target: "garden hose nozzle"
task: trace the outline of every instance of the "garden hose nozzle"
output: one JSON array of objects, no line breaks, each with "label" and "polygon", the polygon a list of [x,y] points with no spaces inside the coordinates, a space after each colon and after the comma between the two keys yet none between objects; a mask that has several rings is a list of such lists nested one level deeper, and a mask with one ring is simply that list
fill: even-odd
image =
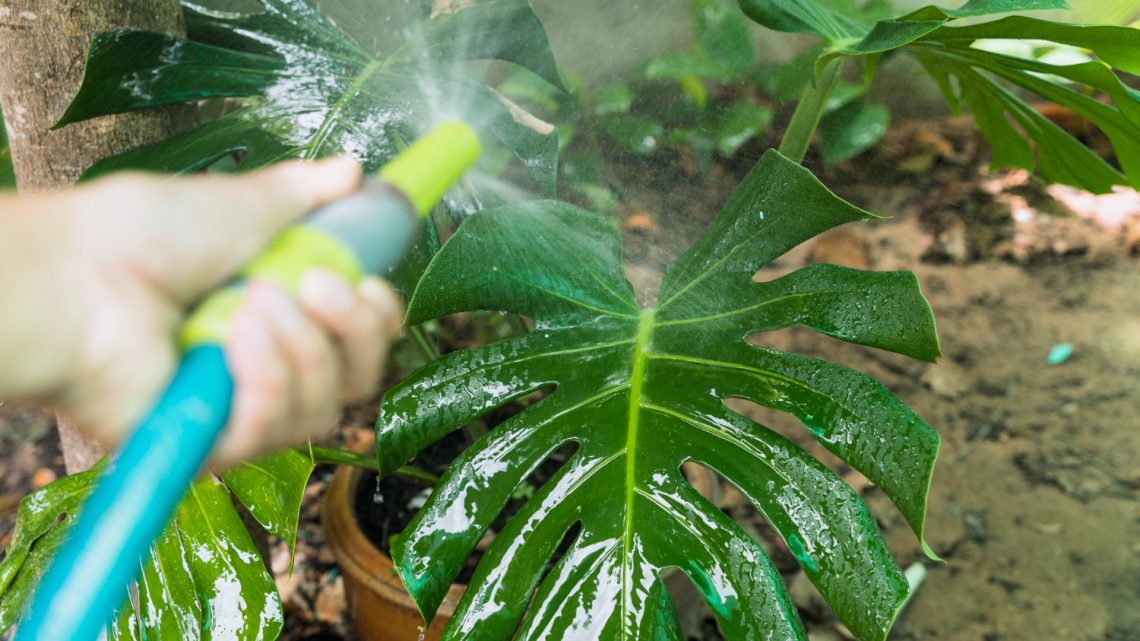
[{"label": "garden hose nozzle", "polygon": [[281,233],[267,250],[243,269],[238,280],[206,298],[184,324],[181,339],[184,355],[175,376],[149,415],[141,422],[108,466],[77,516],[66,541],[38,587],[30,613],[18,630],[17,641],[94,641],[127,597],[129,583],[136,577],[142,562],[206,459],[228,420],[234,385],[222,350],[230,317],[241,305],[244,280],[257,279],[269,281],[293,294],[307,270],[317,267],[333,270],[354,283],[367,273],[380,274],[400,262],[420,228],[419,219],[426,217],[481,153],[478,136],[463,123],[444,123],[414,143],[352,195],[321,208],[302,223]]}]

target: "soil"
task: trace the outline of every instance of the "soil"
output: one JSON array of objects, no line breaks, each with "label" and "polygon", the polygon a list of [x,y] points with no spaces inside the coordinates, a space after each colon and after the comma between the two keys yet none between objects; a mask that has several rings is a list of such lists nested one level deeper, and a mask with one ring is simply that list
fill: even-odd
[{"label": "soil", "polygon": [[[944,357],[936,366],[842,343],[801,329],[774,332],[755,338],[767,345],[837,361],[875,376],[923,416],[942,434],[943,447],[931,494],[927,531],[930,543],[946,563],[926,561],[900,515],[878,489],[825,452],[791,419],[753,406],[737,409],[785,433],[842,474],[870,503],[902,567],[923,564],[928,575],[890,637],[900,641],[1122,641],[1140,639],[1140,480],[1140,260],[1131,251],[1140,238],[1140,197],[1123,193],[1125,212],[1110,222],[1080,210],[1071,193],[1043,187],[1018,172],[989,172],[984,168],[986,149],[965,121],[941,120],[901,122],[878,150],[837,168],[808,163],[840,195],[890,220],[847,227],[821,237],[775,262],[761,277],[769,279],[813,261],[881,270],[908,269],[917,273],[938,319]],[[681,154],[664,160],[617,162],[611,177],[626,238],[629,275],[648,302],[662,269],[701,231],[760,152],[758,145],[733,163],[720,163],[703,175]],[[319,499],[332,470],[321,467],[314,476],[303,509],[296,568],[290,577],[285,544],[273,541],[271,562],[287,605],[286,640],[352,638],[344,619],[344,590],[318,524]],[[0,408],[0,497],[18,496],[61,469],[48,415]],[[758,536],[785,575],[814,641],[834,641],[848,638],[760,517],[729,487],[722,489],[721,507]],[[368,452],[374,404],[348,412],[333,442]],[[720,638],[698,598],[677,598],[688,637],[703,641]],[[438,333],[458,345],[471,336],[470,319],[459,319]],[[1072,345],[1071,358],[1048,366],[1050,352],[1060,344]],[[0,547],[11,525],[12,512],[0,510]],[[669,588],[682,593],[692,587],[673,578]],[[405,352],[400,362],[412,366],[416,359]],[[393,494],[393,504],[412,498]]]}]

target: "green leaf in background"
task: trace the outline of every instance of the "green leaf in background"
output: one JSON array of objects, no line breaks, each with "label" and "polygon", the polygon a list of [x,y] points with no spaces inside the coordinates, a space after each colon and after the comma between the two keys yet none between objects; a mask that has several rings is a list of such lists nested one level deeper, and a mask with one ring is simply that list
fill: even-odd
[{"label": "green leaf in background", "polygon": [[862,99],[857,99],[828,115],[822,120],[820,128],[823,159],[827,164],[836,164],[858,156],[877,144],[884,136],[889,126],[891,118],[890,110],[883,105],[871,104]]},{"label": "green leaf in background", "polygon": [[[564,639],[680,639],[676,613],[660,578],[664,569],[677,568],[688,576],[710,605],[727,640],[807,638],[776,569],[755,540],[684,481],[679,466],[690,460],[720,473],[764,514],[846,626],[863,641],[882,641],[909,590],[866,505],[839,477],[792,442],[730,410],[724,401],[737,397],[792,414],[828,449],[879,485],[922,539],[927,492],[940,441],[932,428],[871,377],[828,362],[766,348],[745,339],[754,333],[802,325],[846,341],[934,361],[940,354],[932,315],[913,274],[865,272],[817,264],[769,282],[754,282],[756,270],[807,239],[838,225],[874,217],[836,198],[804,168],[771,151],[739,187],[701,239],[666,271],[657,309],[640,309],[622,269],[620,237],[612,221],[559,202],[533,202],[486,211],[467,219],[432,262],[409,307],[409,323],[467,310],[500,310],[531,317],[534,331],[502,342],[449,354],[422,369],[385,394],[377,424],[377,453],[382,471],[394,470],[433,442],[475,418],[542,389],[553,392],[488,433],[455,460],[428,502],[391,548],[396,571],[429,620],[452,582],[518,487],[557,450],[576,448],[565,464],[495,534],[442,638]],[[559,547],[566,553],[547,571]]]},{"label": "green leaf in background", "polygon": [[[837,18],[834,11],[814,0],[740,0],[747,14],[772,29],[813,33],[827,40],[830,48],[819,57],[818,65],[840,56],[873,56],[900,48],[912,54],[935,77],[953,107],[968,105],[979,127],[992,145],[994,165],[1020,167],[1037,173],[1044,181],[1068,184],[1097,193],[1110,192],[1114,185],[1140,186],[1140,94],[1121,81],[1116,71],[1140,75],[1140,31],[1129,27],[1073,25],[1017,16],[965,26],[951,26],[954,19],[1023,11],[1069,8],[1063,0],[971,0],[955,10],[930,6],[896,19],[870,24],[850,18]],[[1115,168],[1070,134],[1039,113],[1022,97],[1025,92],[1068,108],[1095,124],[1111,140],[1120,169]],[[976,42],[1002,39],[1053,43],[1091,51],[1099,60],[1080,64],[1057,65],[976,48]],[[861,118],[881,120],[883,113],[865,112],[850,114],[849,123]],[[1102,93],[1112,101],[1106,105],[1089,94]],[[1010,90],[1014,85],[1024,93]]]},{"label": "green leaf in background", "polygon": [[[292,450],[268,456],[224,474],[225,485],[211,476],[192,486],[162,535],[156,540],[136,582],[139,609],[145,616],[138,616],[128,601],[107,628],[108,639],[212,639],[232,641],[261,641],[277,638],[283,624],[281,603],[275,585],[233,503],[231,491],[267,530],[293,544],[296,538],[300,499],[314,464],[310,456]],[[26,497],[21,504],[13,537],[0,566],[0,632],[8,628],[20,618],[42,576],[96,480],[101,467],[61,479]]]},{"label": "green leaf in background", "polygon": [[664,130],[660,124],[639,116],[623,115],[604,124],[605,131],[609,138],[626,150],[630,152],[642,155],[651,155],[660,150],[664,139]]},{"label": "green leaf in background", "polygon": [[746,21],[737,8],[728,0],[692,0],[691,10],[695,50],[709,59],[727,72],[739,76],[750,72],[755,64],[756,54]]},{"label": "green leaf in background", "polygon": [[[685,89],[691,94],[696,93],[691,85],[705,79],[721,83],[728,83],[738,80],[751,71],[755,63],[756,55],[747,23],[739,11],[726,0],[691,0],[691,17],[693,32],[693,47],[691,51],[669,51],[649,61],[642,70],[642,75],[649,79],[672,79],[691,86]],[[694,98],[703,107],[706,101]]]},{"label": "green leaf in background", "polygon": [[87,176],[128,168],[181,172],[194,171],[241,150],[244,170],[287,158],[313,158],[348,153],[360,159],[372,170],[393,157],[405,142],[419,136],[436,121],[463,117],[508,148],[530,172],[541,192],[553,193],[558,143],[551,127],[531,126],[485,85],[468,75],[467,60],[502,60],[521,65],[553,85],[561,86],[545,31],[526,0],[489,0],[447,11],[408,27],[391,55],[381,59],[341,31],[309,0],[263,0],[264,12],[250,15],[217,12],[186,4],[189,39],[148,32],[117,31],[99,36],[91,46],[82,87],[58,126],[97,116],[210,98],[241,98],[241,108],[171,139],[97,163]]},{"label": "green leaf in background", "polygon": [[625,114],[630,112],[635,97],[632,89],[628,84],[620,83],[605,88],[594,95],[594,114],[600,117]]},{"label": "green leaf in background", "polygon": [[726,157],[732,157],[744,145],[757,137],[767,129],[773,118],[773,112],[766,108],[753,105],[745,101],[736,101],[724,107],[716,109],[716,114],[713,135],[717,151]]},{"label": "green leaf in background", "polygon": [[11,154],[7,139],[6,128],[1,117],[0,120],[0,190],[15,188],[15,177],[11,159]]}]

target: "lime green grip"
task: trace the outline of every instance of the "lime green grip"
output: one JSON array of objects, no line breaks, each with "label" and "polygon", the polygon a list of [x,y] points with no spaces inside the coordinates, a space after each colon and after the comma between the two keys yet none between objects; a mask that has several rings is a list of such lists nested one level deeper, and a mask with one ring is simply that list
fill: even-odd
[{"label": "lime green grip", "polygon": [[242,303],[241,281],[255,279],[274,283],[288,293],[295,294],[303,274],[318,266],[332,271],[354,284],[367,272],[391,266],[399,259],[414,236],[416,227],[412,213],[425,217],[478,157],[482,150],[477,135],[466,124],[452,122],[439,125],[399,155],[378,173],[386,187],[369,183],[357,194],[327,206],[312,216],[306,223],[289,228],[278,236],[267,250],[243,269],[234,284],[215,292],[198,306],[183,326],[179,342],[184,350],[200,345],[224,344],[230,319]]},{"label": "lime green grip", "polygon": [[[345,243],[338,238],[320,229],[303,225],[290,228],[280,234],[269,248],[245,267],[238,276],[243,280],[256,279],[272,283],[294,295],[303,276],[309,269],[319,267],[333,271],[353,284],[363,278],[363,270],[357,258]],[[215,292],[199,305],[182,327],[181,344],[184,349],[197,345],[224,343],[229,320],[241,305],[243,294],[239,283]]]},{"label": "lime green grip", "polygon": [[447,122],[437,126],[381,170],[379,176],[407,197],[420,217],[426,217],[435,206],[481,154],[481,145],[477,134],[466,124],[459,122]]}]

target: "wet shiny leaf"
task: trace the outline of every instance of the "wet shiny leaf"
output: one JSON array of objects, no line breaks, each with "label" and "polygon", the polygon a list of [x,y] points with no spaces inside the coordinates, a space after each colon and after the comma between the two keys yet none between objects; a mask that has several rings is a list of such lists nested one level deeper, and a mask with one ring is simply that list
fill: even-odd
[{"label": "wet shiny leaf", "polygon": [[[202,639],[259,641],[276,638],[283,624],[281,603],[275,585],[233,503],[228,487],[268,530],[292,543],[296,537],[299,501],[312,467],[312,458],[294,451],[270,456],[226,474],[226,487],[211,476],[193,485],[166,529],[153,546],[151,556],[141,564],[141,574],[135,586],[139,616],[131,602],[125,603],[107,628],[108,639]],[[96,479],[98,469],[61,479],[24,498],[19,512],[16,529],[0,568],[0,631],[12,626],[29,603],[33,592]]]},{"label": "wet shiny leaf", "polygon": [[338,154],[352,154],[373,170],[394,156],[406,141],[416,138],[437,121],[456,118],[471,120],[487,138],[495,138],[522,162],[543,192],[553,192],[558,144],[553,131],[534,127],[468,72],[467,60],[502,60],[518,64],[554,85],[561,85],[544,29],[526,0],[492,0],[480,2],[408,26],[388,57],[379,57],[339,30],[310,0],[263,0],[264,12],[253,15],[222,13],[186,4],[189,39],[148,32],[118,31],[99,36],[91,47],[82,87],[58,125],[107,114],[211,98],[241,98],[239,108],[180,136],[97,163],[87,172],[88,177],[127,167],[183,173],[199,169],[240,150],[245,170],[288,158],[315,158]]},{"label": "wet shiny leaf", "polygon": [[70,517],[59,518],[64,514],[74,514],[80,504],[90,491],[93,478],[99,472],[98,468],[58,480],[27,496],[21,501],[17,516],[17,522],[3,560],[0,564],[0,632],[14,624],[29,601],[32,591],[49,564],[52,555],[60,543]]},{"label": "wet shiny leaf", "polygon": [[[965,103],[992,146],[994,165],[1026,168],[1049,182],[1064,183],[1098,193],[1110,192],[1115,184],[1140,187],[1140,94],[1121,81],[1116,71],[1140,75],[1140,49],[1136,45],[1140,32],[1130,27],[1074,25],[1016,16],[965,26],[954,26],[954,20],[1025,11],[1069,8],[1064,0],[971,0],[956,10],[930,6],[894,19],[868,23],[813,0],[739,0],[744,12],[767,27],[784,31],[814,33],[830,45],[819,57],[817,66],[840,56],[873,56],[899,49],[909,52],[933,75],[956,110]],[[1067,108],[1096,125],[1111,141],[1120,169],[1110,164],[1069,133],[1035,110],[1010,85]],[[1077,65],[1052,65],[1029,59],[981,50],[974,43],[989,39],[1004,39],[1055,43],[1089,50],[1100,60]],[[850,112],[851,119],[880,119],[883,114],[865,110]],[[1111,101],[1106,105],[1088,94],[1102,91]]]},{"label": "wet shiny leaf", "polygon": [[285,540],[291,548],[295,547],[300,507],[307,482],[315,466],[312,457],[299,451],[290,449],[246,463],[220,474],[226,486],[249,511],[256,521],[271,534]]},{"label": "wet shiny leaf", "polygon": [[[469,218],[433,261],[409,305],[410,324],[462,310],[499,310],[533,318],[535,330],[507,341],[446,355],[414,374],[384,396],[377,425],[377,452],[382,470],[394,470],[434,441],[481,415],[540,390],[554,391],[478,440],[455,461],[423,509],[391,546],[397,572],[425,615],[431,617],[470,554],[520,485],[555,452],[573,443],[577,451],[496,534],[445,634],[445,639],[680,639],[675,612],[659,578],[662,570],[679,567],[705,596],[728,640],[806,638],[778,573],[757,542],[685,482],[679,466],[692,460],[725,476],[764,514],[849,629],[863,640],[883,640],[909,590],[868,509],[848,485],[794,443],[730,410],[723,401],[738,397],[795,415],[824,446],[879,485],[922,539],[926,497],[940,439],[927,424],[872,378],[841,366],[752,344],[748,335],[800,324],[840,339],[932,361],[940,355],[932,315],[913,274],[864,272],[817,264],[767,283],[752,280],[758,268],[832,226],[874,217],[837,199],[805,169],[770,151],[734,194],[701,239],[666,271],[658,308],[640,310],[622,267],[619,235],[612,221],[560,202],[535,202],[486,211]],[[567,551],[546,573],[561,544]]]}]

